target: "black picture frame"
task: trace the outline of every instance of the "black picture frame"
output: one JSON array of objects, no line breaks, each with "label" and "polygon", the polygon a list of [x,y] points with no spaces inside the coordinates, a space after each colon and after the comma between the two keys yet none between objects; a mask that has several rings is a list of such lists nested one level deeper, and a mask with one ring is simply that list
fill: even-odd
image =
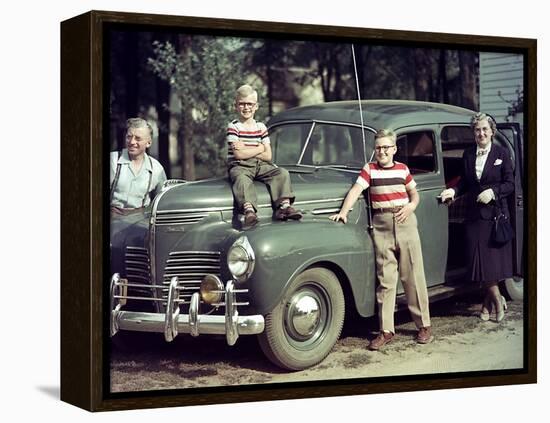
[{"label": "black picture frame", "polygon": [[[536,306],[536,128],[537,106],[536,79],[537,73],[536,40],[526,39],[327,26],[144,14],[98,11],[93,11],[62,22],[61,27],[61,305],[61,400],[89,410],[97,411],[319,397],[439,389],[535,383],[537,371]],[[112,395],[106,384],[107,367],[105,342],[108,313],[105,309],[105,292],[108,286],[104,279],[108,259],[105,248],[108,220],[104,179],[106,164],[106,144],[102,141],[106,134],[105,109],[108,105],[104,86],[105,28],[110,24],[149,26],[198,30],[215,29],[246,34],[294,34],[328,40],[335,38],[341,39],[380,40],[391,43],[407,42],[445,47],[489,49],[512,49],[525,55],[525,138],[529,140],[525,156],[527,172],[526,207],[526,278],[529,282],[526,295],[524,365],[522,372],[485,375],[436,376],[377,379],[368,382],[344,380],[333,383],[300,383],[281,386],[251,386],[222,392],[218,389],[189,393],[178,391]]]}]

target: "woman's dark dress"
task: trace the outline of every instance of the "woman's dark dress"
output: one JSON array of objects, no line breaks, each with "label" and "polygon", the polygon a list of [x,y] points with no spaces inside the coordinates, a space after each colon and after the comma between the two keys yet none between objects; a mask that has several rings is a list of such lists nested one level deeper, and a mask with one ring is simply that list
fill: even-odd
[{"label": "woman's dark dress", "polygon": [[[512,277],[513,273],[512,254],[512,243],[509,242],[502,246],[496,245],[491,241],[491,231],[496,210],[499,206],[505,215],[509,217],[508,199],[514,190],[514,181],[512,161],[509,152],[504,148],[497,145],[493,142],[479,182],[475,171],[476,153],[476,147],[465,150],[463,156],[463,173],[455,190],[457,196],[464,195],[467,208],[466,223],[466,237],[469,272],[472,281],[485,282],[492,282]],[[493,190],[496,200],[484,205],[476,201],[478,194],[488,188]]]}]

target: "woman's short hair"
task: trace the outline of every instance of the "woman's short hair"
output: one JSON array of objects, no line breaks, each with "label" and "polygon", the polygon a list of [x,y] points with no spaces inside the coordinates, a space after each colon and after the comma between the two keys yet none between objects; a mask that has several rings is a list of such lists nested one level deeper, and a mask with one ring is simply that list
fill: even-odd
[{"label": "woman's short hair", "polygon": [[487,120],[491,129],[494,135],[495,133],[496,135],[497,129],[496,123],[493,117],[488,114],[482,112],[478,112],[473,115],[471,119],[470,124],[472,130],[474,129],[476,124],[481,121],[483,120]]},{"label": "woman's short hair", "polygon": [[147,128],[149,131],[150,137],[152,141],[153,137],[153,129],[151,125],[144,119],[140,118],[129,118],[126,123],[126,127],[127,131],[131,128]]},{"label": "woman's short hair", "polygon": [[375,140],[382,138],[389,138],[392,140],[393,144],[396,144],[396,135],[394,131],[386,128],[387,129],[381,129],[376,132],[375,136]]}]

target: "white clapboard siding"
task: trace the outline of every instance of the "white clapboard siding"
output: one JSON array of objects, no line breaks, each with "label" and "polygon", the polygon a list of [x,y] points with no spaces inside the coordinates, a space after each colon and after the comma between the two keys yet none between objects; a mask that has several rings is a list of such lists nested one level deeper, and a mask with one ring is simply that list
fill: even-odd
[{"label": "white clapboard siding", "polygon": [[507,53],[498,53],[480,52],[480,63],[479,84],[480,90],[480,110],[493,116],[498,121],[503,121],[510,120],[508,113],[511,101],[516,101],[518,97],[518,90],[523,92],[523,55]]}]

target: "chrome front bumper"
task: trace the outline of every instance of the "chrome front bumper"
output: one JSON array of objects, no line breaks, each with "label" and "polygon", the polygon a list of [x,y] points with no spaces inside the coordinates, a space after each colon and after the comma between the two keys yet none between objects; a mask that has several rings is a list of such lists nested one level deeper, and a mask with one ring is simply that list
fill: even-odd
[{"label": "chrome front bumper", "polygon": [[[200,294],[197,292],[192,295],[188,315],[180,315],[180,290],[177,277],[173,277],[169,286],[168,299],[136,297],[128,297],[127,292],[127,287],[142,287],[155,288],[155,286],[147,285],[130,284],[116,273],[111,277],[110,292],[111,313],[110,318],[110,333],[112,337],[120,330],[125,330],[163,333],[167,342],[171,341],[180,333],[188,333],[195,337],[201,334],[225,334],[228,345],[234,345],[240,335],[252,335],[261,333],[264,329],[264,320],[263,315],[239,316],[236,304],[236,291],[233,281],[227,281],[225,288],[225,315],[200,315]],[[167,301],[166,313],[154,313],[127,311],[122,309],[128,299],[156,301]]]}]

